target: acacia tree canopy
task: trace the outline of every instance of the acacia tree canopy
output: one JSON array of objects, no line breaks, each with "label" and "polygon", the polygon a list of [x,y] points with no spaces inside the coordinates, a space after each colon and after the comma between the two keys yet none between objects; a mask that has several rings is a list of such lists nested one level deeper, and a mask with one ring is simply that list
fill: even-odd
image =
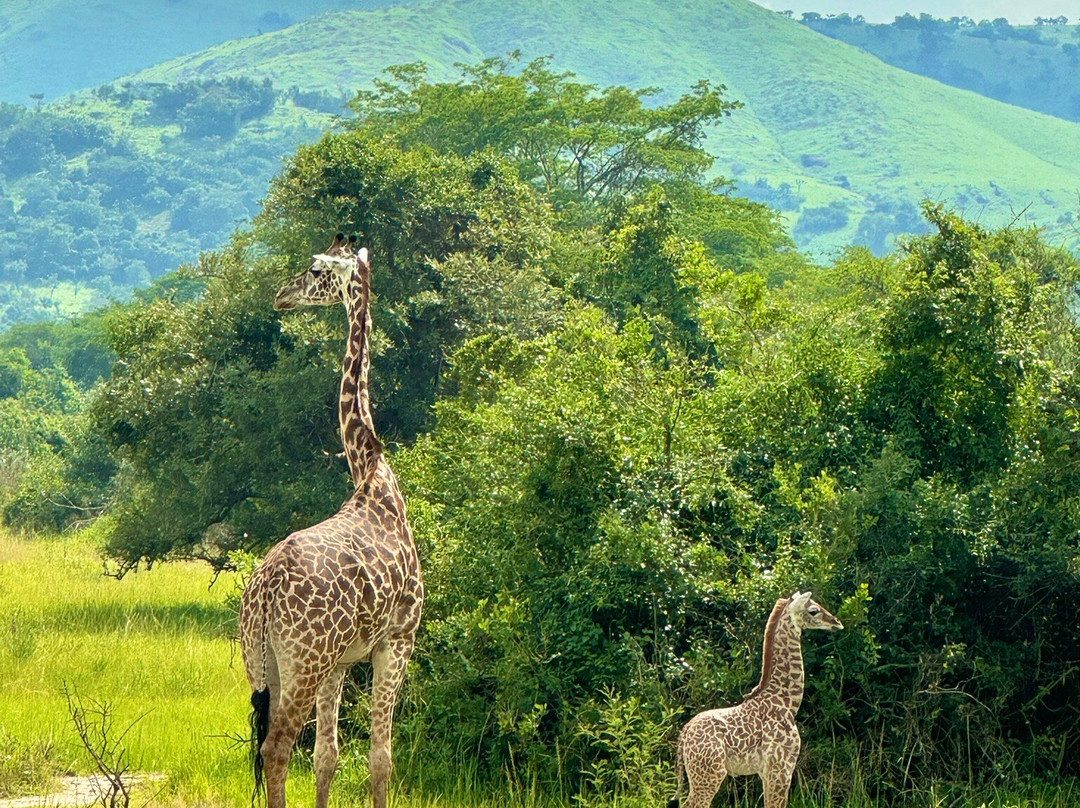
[{"label": "acacia tree canopy", "polygon": [[526,179],[535,182],[548,197],[605,202],[638,191],[659,179],[699,179],[714,161],[700,146],[707,128],[743,105],[725,98],[726,87],[703,80],[671,104],[653,105],[645,103],[660,94],[656,87],[636,90],[621,86],[602,88],[576,81],[573,74],[552,71],[549,58],[534,59],[516,73],[512,71],[520,57],[512,54],[509,58],[492,58],[462,69],[462,81],[430,83],[424,64],[395,66],[368,91],[360,92],[351,103],[361,129],[392,132],[404,146],[423,143],[438,150],[472,154],[488,148],[511,158]]}]

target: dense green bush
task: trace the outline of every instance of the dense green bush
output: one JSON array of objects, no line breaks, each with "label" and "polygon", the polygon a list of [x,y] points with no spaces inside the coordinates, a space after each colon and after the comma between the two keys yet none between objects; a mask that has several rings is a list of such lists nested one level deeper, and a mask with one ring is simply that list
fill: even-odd
[{"label": "dense green bush", "polygon": [[807,208],[802,211],[795,228],[795,235],[807,237],[835,231],[847,226],[849,219],[846,207],[843,202],[834,200],[825,206]]},{"label": "dense green bush", "polygon": [[[888,805],[937,783],[973,787],[1080,776],[1080,631],[1075,603],[1080,602],[1080,369],[1075,318],[1078,263],[1028,230],[987,231],[935,206],[923,208],[930,231],[887,257],[854,247],[827,269],[799,257],[769,208],[701,187],[701,95],[684,98],[692,125],[671,169],[594,194],[575,181],[548,182],[501,123],[516,119],[509,108],[455,150],[456,100],[474,111],[478,85],[504,99],[541,90],[489,62],[453,85],[434,85],[407,69],[377,94],[360,97],[358,126],[300,150],[274,184],[255,230],[104,318],[106,342],[117,358],[110,376],[90,392],[85,432],[29,413],[27,396],[67,396],[77,357],[27,330],[0,365],[0,411],[32,445],[60,446],[21,478],[43,489],[101,479],[111,507],[107,551],[122,571],[168,558],[199,557],[223,566],[237,549],[257,551],[332,512],[349,492],[334,410],[344,329],[339,309],[278,315],[269,308],[275,287],[339,228],[357,232],[374,258],[373,406],[406,494],[429,589],[425,620],[399,721],[399,741],[425,785],[509,781],[515,789],[654,802],[669,787],[669,740],[690,713],[739,700],[757,678],[763,624],[775,599],[808,587],[846,623],[838,636],[805,638],[809,691],[801,713],[808,782],[828,776],[838,791]],[[15,494],[8,520],[46,521]],[[365,701],[351,703],[345,730],[362,734]],[[573,163],[555,138],[544,159]],[[34,351],[57,359],[36,376]],[[559,87],[593,92],[559,76]]]}]

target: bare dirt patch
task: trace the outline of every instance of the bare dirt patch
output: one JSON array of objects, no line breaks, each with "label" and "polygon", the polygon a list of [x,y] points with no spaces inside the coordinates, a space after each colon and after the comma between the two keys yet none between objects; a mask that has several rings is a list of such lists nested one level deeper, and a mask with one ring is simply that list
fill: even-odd
[{"label": "bare dirt patch", "polygon": [[[82,808],[100,803],[101,797],[108,792],[109,784],[101,775],[90,775],[80,776],[70,775],[57,778],[59,785],[58,789],[50,793],[46,794],[4,799],[0,799],[0,808]],[[164,775],[157,773],[145,773],[125,776],[125,781],[135,788],[148,785],[164,779]]]}]

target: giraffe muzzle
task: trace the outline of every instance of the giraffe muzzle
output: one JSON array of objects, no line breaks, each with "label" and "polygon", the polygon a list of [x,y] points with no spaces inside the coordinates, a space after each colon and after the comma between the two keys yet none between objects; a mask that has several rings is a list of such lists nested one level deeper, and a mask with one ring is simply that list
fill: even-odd
[{"label": "giraffe muzzle", "polygon": [[287,311],[297,308],[297,304],[290,293],[292,291],[286,288],[279,291],[276,296],[273,302],[273,308],[277,311]]}]

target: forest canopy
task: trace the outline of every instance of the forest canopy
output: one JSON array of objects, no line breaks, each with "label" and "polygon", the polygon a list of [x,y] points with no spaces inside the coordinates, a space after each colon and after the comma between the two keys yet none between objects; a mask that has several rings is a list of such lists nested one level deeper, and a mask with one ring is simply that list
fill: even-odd
[{"label": "forest canopy", "polygon": [[1077,259],[1024,228],[988,230],[930,203],[921,210],[929,231],[884,258],[853,248],[824,268],[797,253],[775,210],[706,184],[702,134],[738,108],[722,88],[703,82],[669,105],[646,104],[649,93],[589,86],[540,62],[488,61],[464,70],[459,82],[431,83],[420,66],[402,66],[354,102],[355,122],[298,151],[275,181],[254,227],[138,298],[70,327],[93,328],[101,355],[75,356],[64,331],[11,330],[0,343],[0,416],[6,420],[4,515],[9,524],[50,530],[95,513],[115,572],[182,557],[241,567],[289,532],[331,515],[350,491],[333,415],[344,330],[341,311],[274,313],[273,290],[335,231],[356,232],[373,251],[373,407],[407,497],[431,595],[399,726],[431,759],[431,778],[453,778],[459,750],[482,781],[511,776],[584,795],[611,790],[666,799],[670,730],[685,715],[739,699],[755,680],[763,621],[776,598],[810,588],[846,625],[834,641],[807,643],[804,775],[840,777],[846,789],[886,801],[932,781],[971,786],[1080,775],[1080,506],[1080,384],[1076,321]]}]

